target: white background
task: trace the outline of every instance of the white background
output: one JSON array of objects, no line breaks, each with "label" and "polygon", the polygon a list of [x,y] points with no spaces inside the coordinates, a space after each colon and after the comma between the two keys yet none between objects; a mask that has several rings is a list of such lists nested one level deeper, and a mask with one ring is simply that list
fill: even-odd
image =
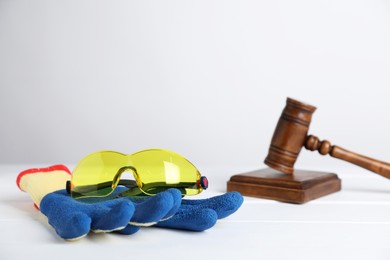
[{"label": "white background", "polygon": [[[34,1],[0,0],[0,163],[32,163],[44,166],[56,163],[75,163],[84,156],[97,150],[108,149],[129,153],[152,147],[166,148],[181,153],[201,168],[205,166],[227,169],[249,169],[262,167],[275,126],[285,104],[286,97],[291,97],[318,107],[313,117],[309,132],[350,150],[388,162],[390,94],[390,5],[388,1],[248,1],[213,0],[201,1]],[[321,165],[325,169],[337,172],[337,166],[327,169],[327,163],[334,159],[303,150],[296,166],[302,168]]]}]

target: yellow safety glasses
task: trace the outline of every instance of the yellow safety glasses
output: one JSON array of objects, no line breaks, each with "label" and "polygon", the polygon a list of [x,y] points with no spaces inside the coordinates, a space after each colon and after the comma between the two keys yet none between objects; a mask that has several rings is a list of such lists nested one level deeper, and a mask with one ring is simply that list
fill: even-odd
[{"label": "yellow safety glasses", "polygon": [[[118,185],[123,185],[128,187],[129,189],[121,194],[123,196],[131,196],[143,194],[150,195],[155,195],[160,192],[172,188],[178,188],[182,193],[182,195],[195,195],[208,188],[208,181],[206,177],[201,175],[194,165],[182,156],[174,152],[160,149],[149,149],[128,155],[113,151],[102,151],[93,153],[83,158],[77,165],[72,173],[71,181],[67,181],[67,190],[73,198],[98,197],[104,197],[110,195]],[[122,173],[127,172],[132,172],[135,180],[121,180]]]}]

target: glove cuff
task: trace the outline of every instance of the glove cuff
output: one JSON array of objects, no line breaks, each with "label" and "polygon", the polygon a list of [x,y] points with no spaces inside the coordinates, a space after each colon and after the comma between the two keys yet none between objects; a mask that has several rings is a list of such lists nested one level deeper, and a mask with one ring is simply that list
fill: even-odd
[{"label": "glove cuff", "polygon": [[16,180],[16,183],[20,190],[27,192],[31,197],[35,205],[39,208],[41,200],[47,194],[59,190],[64,189],[67,180],[70,180],[71,176],[71,173],[67,167],[63,165],[54,165],[49,167],[43,168],[34,168],[25,170],[19,173]]}]

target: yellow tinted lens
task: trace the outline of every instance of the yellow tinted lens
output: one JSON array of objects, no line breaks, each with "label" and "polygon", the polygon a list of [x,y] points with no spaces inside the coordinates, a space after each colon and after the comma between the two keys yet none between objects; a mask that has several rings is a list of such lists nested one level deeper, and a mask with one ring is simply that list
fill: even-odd
[{"label": "yellow tinted lens", "polygon": [[158,149],[152,149],[150,150],[145,150],[131,155],[130,157],[132,166],[135,168],[138,176],[138,184],[143,192],[150,195],[154,195],[169,188],[177,188],[185,195],[193,195],[198,194],[203,190],[199,183],[201,176],[199,172],[193,164],[180,155],[171,151]]},{"label": "yellow tinted lens", "polygon": [[82,159],[78,164],[72,173],[71,186],[71,196],[75,198],[86,197],[100,197],[109,195],[114,189],[113,180],[115,179],[119,169],[127,164],[128,157],[123,154],[111,151],[104,151],[91,154]]}]

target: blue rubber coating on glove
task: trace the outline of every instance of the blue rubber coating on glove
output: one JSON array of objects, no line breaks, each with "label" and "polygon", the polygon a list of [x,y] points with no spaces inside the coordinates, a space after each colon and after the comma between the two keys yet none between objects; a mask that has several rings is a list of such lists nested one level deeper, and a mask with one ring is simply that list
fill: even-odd
[{"label": "blue rubber coating on glove", "polygon": [[129,224],[123,229],[121,229],[114,232],[125,235],[131,235],[139,231],[141,228],[140,226],[136,226],[131,224]]},{"label": "blue rubber coating on glove", "polygon": [[[136,210],[131,220],[132,223],[150,223],[154,222],[154,224],[163,219],[169,218],[177,212],[181,204],[182,198],[180,191],[176,189],[171,189],[160,193],[152,197],[143,198],[139,200],[128,198],[136,203]],[[165,211],[150,210],[157,208],[166,209]]]},{"label": "blue rubber coating on glove", "polygon": [[228,192],[228,193],[206,199],[196,200],[182,200],[182,204],[178,212],[171,218],[165,221],[161,221],[155,226],[167,228],[188,230],[197,231],[201,231],[206,230],[214,226],[218,219],[224,218],[234,213],[239,209],[243,202],[243,196],[238,192]]},{"label": "blue rubber coating on glove", "polygon": [[[180,190],[175,189],[168,189],[166,192],[160,193],[155,196],[151,197],[144,196],[134,197],[126,197],[130,200],[135,203],[136,207],[135,213],[129,224],[123,229],[115,231],[122,234],[129,235],[133,234],[139,230],[141,225],[146,221],[150,224],[155,224],[159,221],[171,218],[179,209],[181,205],[182,198]],[[151,211],[150,208],[156,209],[157,208],[164,208],[169,211]],[[119,189],[114,192],[119,194],[120,190]],[[169,203],[169,206],[164,207],[164,205]],[[171,196],[167,196],[169,193]],[[150,201],[152,198],[153,202]]]},{"label": "blue rubber coating on glove", "polygon": [[234,213],[243,204],[243,197],[237,192],[231,192],[218,196],[206,199],[196,200],[182,200],[180,191],[173,189],[168,190],[151,197],[145,196],[116,198],[117,194],[123,191],[124,187],[118,187],[113,194],[107,197],[82,200],[75,200],[64,190],[54,192],[47,195],[42,199],[40,206],[41,212],[48,217],[49,223],[55,230],[59,236],[65,239],[75,239],[83,237],[92,230],[103,232],[115,231],[124,234],[133,234],[139,230],[141,225],[150,225],[157,222],[156,226],[165,228],[198,231],[206,230],[214,226],[218,219],[226,217]]},{"label": "blue rubber coating on glove", "polygon": [[234,192],[229,192],[222,195],[217,196],[206,199],[196,200],[182,200],[182,208],[194,208],[199,209],[206,208],[213,209],[217,214],[219,219],[227,217],[235,212],[239,209],[242,204],[244,200],[242,196],[239,192],[232,191]]},{"label": "blue rubber coating on glove", "polygon": [[217,223],[218,217],[215,211],[211,209],[202,209],[198,210],[194,209],[180,209],[178,213],[177,213],[171,218],[167,220],[158,222],[156,225],[158,227],[162,227],[172,229],[176,229],[194,231],[203,231],[208,229],[212,227]]},{"label": "blue rubber coating on glove", "polygon": [[92,230],[105,232],[123,228],[126,226],[133,215],[135,208],[132,202],[123,198],[115,200],[106,201],[95,204],[91,204],[77,201],[70,197],[68,193],[64,190],[60,190],[46,195],[41,201],[40,208],[41,212],[48,217],[49,224],[53,227],[58,235],[65,239],[77,239],[82,237],[89,233]]},{"label": "blue rubber coating on glove", "polygon": [[[135,211],[133,216],[131,220],[132,223],[138,223],[140,226],[144,226],[146,224],[156,222],[165,219],[169,218],[175,214],[178,210],[181,205],[182,199],[181,192],[177,189],[172,188],[153,196],[143,196],[121,197],[130,201],[135,205]],[[89,203],[98,203],[109,200],[114,200],[118,199],[118,195],[128,189],[122,186],[118,186],[109,196],[98,198],[91,198],[81,199],[81,201]]]},{"label": "blue rubber coating on glove", "polygon": [[117,231],[123,234],[133,234],[139,230],[139,226],[146,226],[155,224],[162,219],[171,217],[178,209],[181,203],[181,193],[176,189],[171,189],[152,197],[146,196],[139,198],[131,198],[126,197],[120,198],[115,198],[116,194],[123,191],[123,187],[116,189],[115,194],[102,198],[92,198],[80,200],[76,200],[70,197],[68,193],[64,190],[57,191],[49,194],[44,197],[41,202],[40,207],[41,212],[48,217],[49,223],[56,231],[59,236],[65,239],[71,240],[80,238],[88,234],[90,230],[97,232],[104,232]]}]

